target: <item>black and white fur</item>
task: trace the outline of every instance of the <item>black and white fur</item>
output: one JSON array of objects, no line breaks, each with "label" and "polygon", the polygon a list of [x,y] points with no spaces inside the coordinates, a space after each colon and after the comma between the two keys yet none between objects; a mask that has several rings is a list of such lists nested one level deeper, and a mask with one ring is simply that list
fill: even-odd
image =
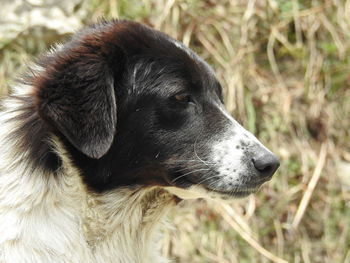
[{"label": "black and white fur", "polygon": [[3,100],[0,116],[0,263],[24,263],[71,262],[128,263],[167,262],[157,254],[157,229],[164,214],[182,198],[210,197],[225,199],[245,196],[256,191],[263,182],[269,180],[279,165],[278,160],[251,134],[240,126],[226,111],[222,102],[221,87],[210,67],[188,48],[166,35],[134,22],[120,20],[100,23],[82,30],[64,45],[58,46],[41,59],[22,83],[15,87],[11,96]]}]

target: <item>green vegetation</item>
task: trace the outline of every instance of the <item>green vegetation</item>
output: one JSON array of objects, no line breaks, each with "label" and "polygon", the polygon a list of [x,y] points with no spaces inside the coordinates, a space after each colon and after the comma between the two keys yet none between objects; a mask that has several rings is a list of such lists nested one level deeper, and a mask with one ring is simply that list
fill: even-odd
[{"label": "green vegetation", "polygon": [[[87,10],[83,23],[91,23],[101,17],[134,19],[148,24],[182,41],[196,51],[214,67],[225,91],[226,106],[235,118],[252,131],[281,158],[282,165],[274,179],[263,187],[257,195],[228,205],[198,201],[182,205],[170,215],[176,230],[164,231],[163,253],[169,255],[177,262],[203,263],[208,262],[232,263],[269,262],[300,262],[312,263],[331,262],[350,262],[350,176],[344,166],[350,166],[350,0],[250,0],[245,1],[237,0],[91,0],[80,7]],[[9,43],[0,40],[0,93],[6,93],[7,88],[33,57],[49,47],[57,39],[47,38],[45,42],[35,35],[25,35]]]}]

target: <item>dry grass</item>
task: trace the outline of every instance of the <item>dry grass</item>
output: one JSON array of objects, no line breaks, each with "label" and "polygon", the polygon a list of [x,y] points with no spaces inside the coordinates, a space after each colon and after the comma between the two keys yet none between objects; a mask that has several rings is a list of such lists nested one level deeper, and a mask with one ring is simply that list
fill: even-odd
[{"label": "dry grass", "polygon": [[[218,262],[222,263],[249,262],[350,262],[350,174],[345,173],[350,161],[350,0],[345,0],[205,0],[138,0],[91,0],[85,7],[89,10],[89,19],[85,22],[93,21],[101,16],[131,18],[147,23],[177,38],[195,50],[214,67],[225,89],[226,105],[233,115],[281,157],[282,165],[276,177],[256,195],[229,205],[197,201],[180,206],[171,216],[176,228],[165,233],[164,254],[170,255],[177,262]],[[5,84],[4,79],[11,79],[23,64],[29,54],[35,54],[47,47],[18,41],[1,50],[0,84]]]}]

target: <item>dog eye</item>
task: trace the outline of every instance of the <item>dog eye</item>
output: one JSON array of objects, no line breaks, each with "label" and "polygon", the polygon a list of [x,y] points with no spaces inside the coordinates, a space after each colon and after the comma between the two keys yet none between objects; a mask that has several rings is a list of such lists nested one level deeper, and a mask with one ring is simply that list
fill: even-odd
[{"label": "dog eye", "polygon": [[190,95],[186,93],[179,93],[181,94],[177,94],[173,96],[174,99],[179,102],[186,103],[191,102],[192,100]]}]

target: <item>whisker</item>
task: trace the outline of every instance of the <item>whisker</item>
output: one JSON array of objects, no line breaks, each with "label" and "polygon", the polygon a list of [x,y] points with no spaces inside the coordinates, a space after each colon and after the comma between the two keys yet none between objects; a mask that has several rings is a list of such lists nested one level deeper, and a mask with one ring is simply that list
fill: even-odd
[{"label": "whisker", "polygon": [[[167,164],[180,163],[187,163],[194,162],[198,162],[198,159],[193,160],[191,159],[189,160],[174,160],[166,162]],[[206,164],[215,164],[212,162],[206,162]],[[202,161],[200,162],[203,162],[200,158],[198,158]]]},{"label": "whisker", "polygon": [[198,160],[193,160],[189,159],[191,160],[174,160],[166,162],[168,163],[175,163],[182,162],[180,163],[189,162],[198,162]]},{"label": "whisker", "polygon": [[214,176],[210,176],[202,180],[195,185],[195,186],[199,185],[208,180],[219,176],[215,175],[212,175]]},{"label": "whisker", "polygon": [[203,166],[203,165],[201,162],[200,164],[196,164],[191,166],[184,167],[175,171],[176,172],[178,172],[191,169],[196,168],[200,167],[198,166]]},{"label": "whisker", "polygon": [[172,179],[172,183],[181,178],[185,176],[196,172],[203,171],[207,171],[210,169],[197,169],[199,170],[195,170],[184,174],[179,176],[173,180]]},{"label": "whisker", "polygon": [[218,181],[219,180],[216,180],[214,181],[208,185],[208,189],[209,188],[212,190],[217,191],[220,189],[217,189],[216,184]]},{"label": "whisker", "polygon": [[199,157],[196,151],[196,146],[197,138],[194,143],[194,152],[197,158],[207,166],[209,166],[206,162]]}]

